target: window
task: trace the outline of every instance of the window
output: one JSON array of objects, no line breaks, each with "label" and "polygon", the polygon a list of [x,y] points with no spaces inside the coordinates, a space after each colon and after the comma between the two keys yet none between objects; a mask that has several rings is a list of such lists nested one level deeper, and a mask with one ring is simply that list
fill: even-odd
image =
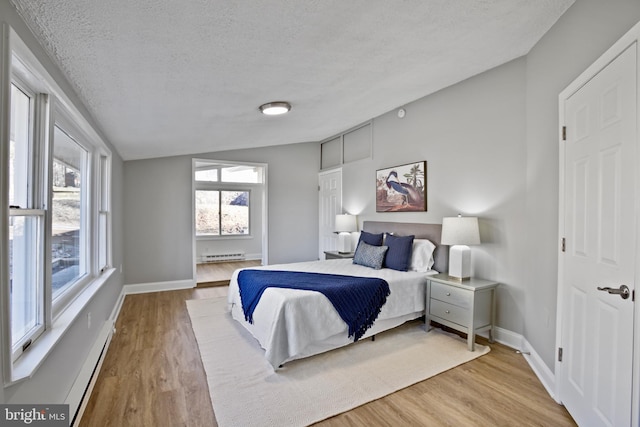
[{"label": "window", "polygon": [[321,169],[323,170],[364,159],[371,158],[372,154],[372,125],[370,121],[330,139],[323,141],[320,145]]},{"label": "window", "polygon": [[100,156],[99,165],[99,196],[98,219],[98,262],[97,267],[103,273],[109,265],[110,242],[109,239],[110,208],[108,193],[109,195],[109,187],[108,174],[110,163],[108,157],[104,154]]},{"label": "window", "polygon": [[43,273],[44,211],[40,207],[42,201],[34,191],[34,183],[31,179],[32,160],[35,147],[32,142],[34,115],[34,95],[18,86],[17,83],[11,83],[11,99],[9,155],[9,204],[10,208],[9,231],[9,287],[11,310],[11,361],[22,353],[23,346],[27,346],[41,334],[44,328],[44,303],[43,299],[44,289]]},{"label": "window", "polygon": [[88,207],[85,181],[88,155],[87,151],[57,125],[54,127],[52,181],[50,188],[52,197],[51,208],[52,223],[51,238],[51,255],[53,300],[55,301],[65,293],[75,283],[87,274],[87,213]]},{"label": "window", "polygon": [[222,236],[245,235],[249,235],[249,209],[250,191],[202,190],[196,190],[196,236]]},{"label": "window", "polygon": [[195,180],[202,182],[218,182],[218,168],[214,168],[208,169],[204,168],[206,169],[198,170],[195,173]]},{"label": "window", "polygon": [[195,233],[197,238],[210,238],[240,236],[246,236],[251,234],[251,210],[252,190],[261,189],[264,181],[264,167],[255,165],[231,164],[202,160],[195,161],[194,182],[195,192],[194,196],[195,226]]},{"label": "window", "polygon": [[[10,105],[10,109],[1,112],[8,120],[0,120],[0,126],[8,123],[10,132],[0,132],[0,136],[9,134],[9,140],[0,139],[0,169],[8,171],[8,181],[0,180],[3,207],[9,206],[8,213],[0,214],[0,238],[7,251],[0,260],[0,289],[10,309],[0,311],[0,322],[8,333],[0,345],[5,371],[12,374],[4,379],[11,383],[32,374],[42,360],[104,280],[98,280],[109,267],[111,260],[110,178],[111,154],[98,135],[46,72],[15,34],[11,32],[11,54],[1,53],[11,58],[11,74],[0,73],[4,83],[10,90],[2,104]],[[43,351],[36,351],[37,357],[20,357],[38,345]],[[89,289],[86,298],[76,298]],[[38,339],[49,332],[49,339]],[[0,43],[0,50],[7,45]]]}]

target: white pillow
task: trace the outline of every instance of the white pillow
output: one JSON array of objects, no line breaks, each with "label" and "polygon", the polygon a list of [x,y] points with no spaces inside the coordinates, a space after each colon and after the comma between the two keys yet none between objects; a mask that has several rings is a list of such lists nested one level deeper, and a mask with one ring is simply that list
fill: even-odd
[{"label": "white pillow", "polygon": [[432,242],[426,239],[414,239],[410,266],[410,270],[414,271],[425,272],[431,270],[434,264],[433,253],[436,247]]}]

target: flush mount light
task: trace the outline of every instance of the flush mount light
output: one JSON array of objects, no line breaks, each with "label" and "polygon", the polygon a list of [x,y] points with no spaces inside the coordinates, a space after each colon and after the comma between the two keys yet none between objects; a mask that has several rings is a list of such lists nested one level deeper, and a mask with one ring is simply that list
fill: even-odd
[{"label": "flush mount light", "polygon": [[279,115],[287,113],[291,110],[291,106],[288,102],[280,101],[272,102],[261,105],[259,109],[263,114],[268,115]]}]

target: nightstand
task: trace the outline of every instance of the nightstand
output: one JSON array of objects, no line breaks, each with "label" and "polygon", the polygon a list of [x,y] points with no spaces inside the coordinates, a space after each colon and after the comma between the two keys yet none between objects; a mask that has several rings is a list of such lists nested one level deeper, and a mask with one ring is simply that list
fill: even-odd
[{"label": "nightstand", "polygon": [[336,251],[324,251],[326,260],[335,259],[349,259],[354,257],[354,252],[344,253],[343,253]]},{"label": "nightstand", "polygon": [[472,278],[467,280],[461,281],[452,278],[446,274],[439,274],[427,277],[426,306],[426,329],[430,331],[430,324],[431,320],[461,332],[468,334],[467,340],[469,351],[474,351],[475,338],[476,332],[489,330],[489,342],[493,342],[494,334],[496,290],[498,283],[493,281]]}]

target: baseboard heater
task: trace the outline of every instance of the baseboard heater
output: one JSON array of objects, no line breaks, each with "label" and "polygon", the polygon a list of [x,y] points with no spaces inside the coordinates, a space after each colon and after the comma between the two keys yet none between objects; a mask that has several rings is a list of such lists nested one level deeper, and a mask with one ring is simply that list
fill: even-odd
[{"label": "baseboard heater", "polygon": [[203,263],[212,262],[228,261],[239,260],[245,260],[245,255],[244,251],[232,251],[234,252],[218,253],[205,253],[201,255],[201,260]]},{"label": "baseboard heater", "polygon": [[90,397],[99,373],[112,337],[115,330],[113,321],[107,321],[103,327],[86,360],[65,401],[70,407],[70,426],[78,426]]}]

